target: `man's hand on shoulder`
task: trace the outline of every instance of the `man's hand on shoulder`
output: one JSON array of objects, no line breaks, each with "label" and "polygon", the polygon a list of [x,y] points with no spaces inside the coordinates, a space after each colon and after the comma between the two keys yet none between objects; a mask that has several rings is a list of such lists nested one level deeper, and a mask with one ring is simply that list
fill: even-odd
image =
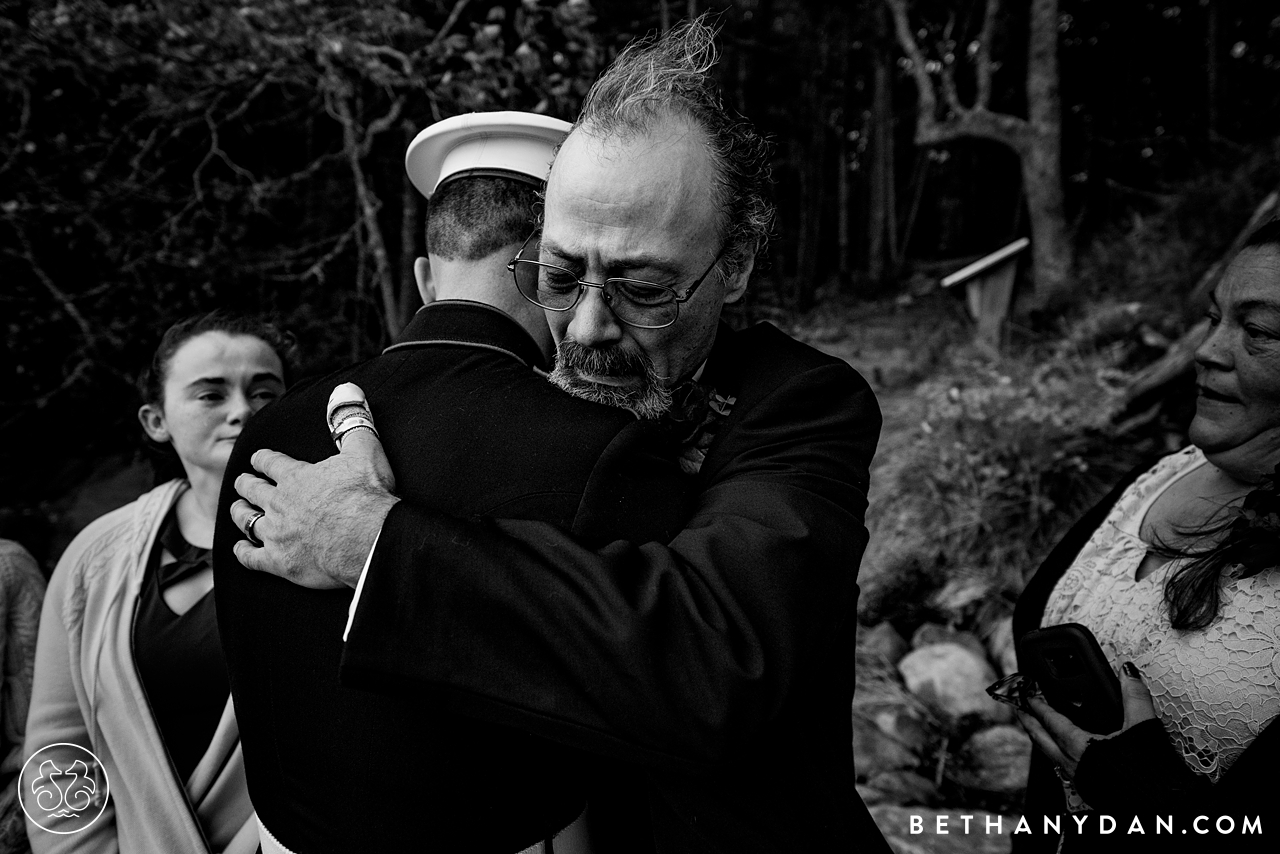
[{"label": "man's hand on shoulder", "polygon": [[238,541],[233,548],[237,560],[248,569],[268,572],[310,589],[354,588],[387,514],[398,500],[392,493],[396,484],[380,441],[372,431],[360,428],[344,436],[340,453],[315,464],[299,461],[281,453],[263,449],[252,454],[251,465],[267,479],[247,472],[236,477],[235,487],[241,498],[231,506],[232,520],[249,539]]}]

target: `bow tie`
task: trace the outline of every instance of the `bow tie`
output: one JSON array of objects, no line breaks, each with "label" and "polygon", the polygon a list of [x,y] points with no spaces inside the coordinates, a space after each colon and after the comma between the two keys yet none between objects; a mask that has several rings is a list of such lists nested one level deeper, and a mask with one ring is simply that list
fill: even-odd
[{"label": "bow tie", "polygon": [[711,387],[690,379],[672,391],[672,407],[662,419],[671,431],[681,450],[678,459],[681,469],[688,474],[697,474],[702,466],[708,449],[716,436],[721,424],[730,413],[737,398],[719,394]]}]

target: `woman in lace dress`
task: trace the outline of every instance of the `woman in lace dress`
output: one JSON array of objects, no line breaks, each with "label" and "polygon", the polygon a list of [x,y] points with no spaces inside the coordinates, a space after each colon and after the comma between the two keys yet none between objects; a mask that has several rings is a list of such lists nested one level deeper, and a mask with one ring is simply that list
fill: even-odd
[{"label": "woman in lace dress", "polygon": [[[1125,701],[1124,727],[1116,734],[1085,733],[1036,696],[1020,718],[1036,746],[1025,812],[1032,834],[1016,834],[1014,851],[1184,850],[1248,850],[1280,840],[1271,780],[1280,754],[1280,729],[1271,725],[1280,710],[1280,522],[1280,488],[1273,477],[1280,462],[1280,221],[1269,222],[1253,234],[1229,267],[1211,300],[1209,335],[1195,353],[1198,395],[1189,448],[1167,457],[1121,486],[1081,520],[1038,570],[1017,606],[1014,631],[1017,637],[1037,627],[1080,622],[1093,632],[1120,678]],[[1063,814],[1061,838],[1042,818]],[[1248,833],[1257,819],[1262,833]]]},{"label": "woman in lace dress", "polygon": [[[217,312],[181,321],[167,331],[140,385],[145,403],[138,412],[145,434],[168,459],[157,466],[159,478],[174,476],[131,503],[92,522],[69,546],[52,575],[41,618],[25,746],[28,757],[41,753],[24,771],[29,840],[35,852],[216,852],[250,854],[258,847],[257,822],[249,799],[216,620],[210,550],[221,483],[233,445],[248,418],[284,391],[287,339],[270,324]],[[71,776],[76,758],[90,787]]]}]

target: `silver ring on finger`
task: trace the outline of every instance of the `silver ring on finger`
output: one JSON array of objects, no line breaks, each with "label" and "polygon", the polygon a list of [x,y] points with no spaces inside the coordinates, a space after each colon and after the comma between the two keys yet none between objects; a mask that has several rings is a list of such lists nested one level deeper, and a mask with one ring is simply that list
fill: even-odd
[{"label": "silver ring on finger", "polygon": [[261,548],[265,545],[262,540],[255,534],[254,527],[266,514],[262,511],[257,511],[245,524],[244,531],[247,539],[253,546]]}]

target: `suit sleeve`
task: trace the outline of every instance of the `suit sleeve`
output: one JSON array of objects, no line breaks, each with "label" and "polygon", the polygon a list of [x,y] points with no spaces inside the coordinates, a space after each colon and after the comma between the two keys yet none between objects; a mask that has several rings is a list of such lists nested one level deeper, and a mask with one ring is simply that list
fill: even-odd
[{"label": "suit sleeve", "polygon": [[732,416],[690,520],[669,542],[617,540],[592,549],[571,533],[534,521],[460,519],[403,501],[394,508],[383,529],[343,658],[344,680],[392,691],[409,685],[439,689],[470,704],[469,712],[532,728],[543,734],[595,749],[616,748],[633,757],[671,756],[698,761],[714,760],[739,739],[752,736],[781,712],[795,684],[815,679],[838,654],[836,640],[855,616],[856,571],[868,537],[864,525],[868,469],[879,433],[880,415],[870,388],[844,364],[826,363],[780,385],[747,411]]}]

